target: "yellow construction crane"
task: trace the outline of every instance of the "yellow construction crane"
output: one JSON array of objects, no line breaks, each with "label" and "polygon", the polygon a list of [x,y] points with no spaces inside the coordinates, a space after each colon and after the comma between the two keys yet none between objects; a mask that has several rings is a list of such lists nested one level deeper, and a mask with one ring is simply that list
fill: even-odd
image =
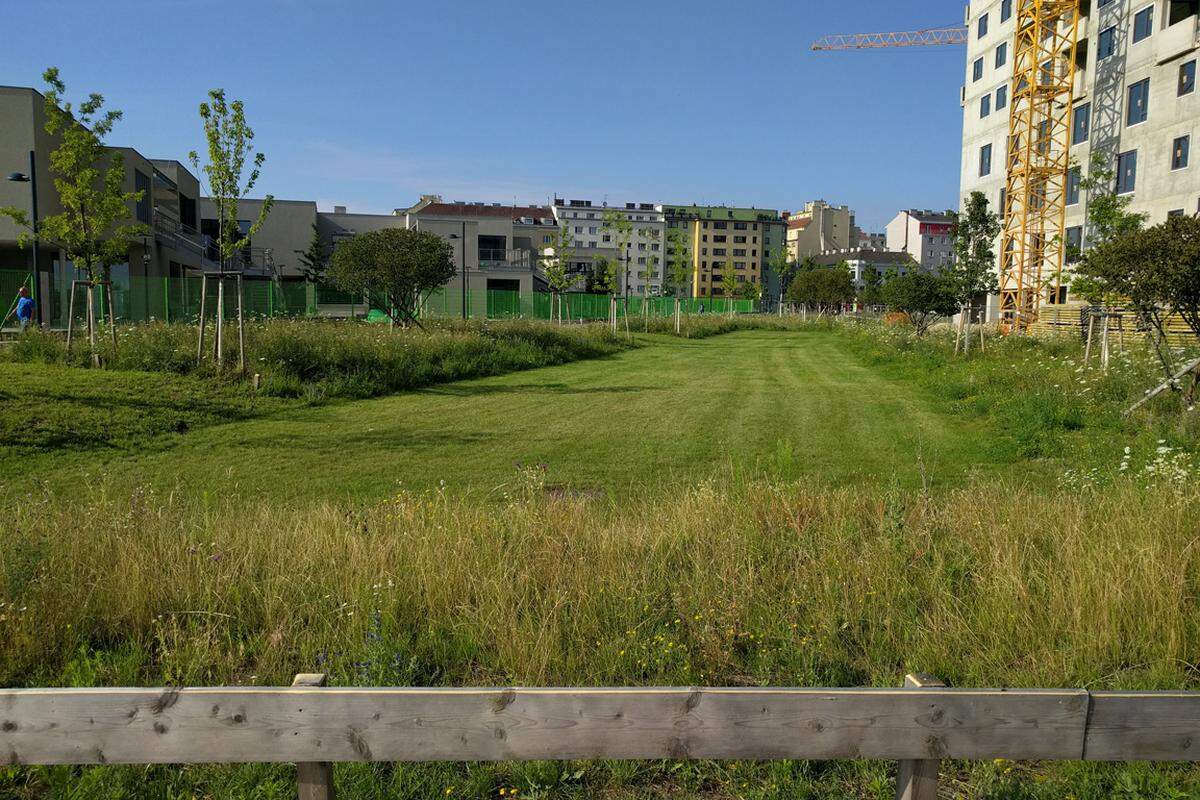
[{"label": "yellow construction crane", "polygon": [[[1037,318],[1039,308],[1047,292],[1056,303],[1061,296],[1061,277],[1065,252],[1065,215],[1072,105],[1081,0],[1017,0],[1013,69],[1006,162],[1006,187],[1002,205],[1003,225],[999,268],[1001,328],[1009,332],[1024,332]],[[811,47],[817,51],[959,44],[968,41],[966,27],[948,27],[909,32],[825,36]]]}]

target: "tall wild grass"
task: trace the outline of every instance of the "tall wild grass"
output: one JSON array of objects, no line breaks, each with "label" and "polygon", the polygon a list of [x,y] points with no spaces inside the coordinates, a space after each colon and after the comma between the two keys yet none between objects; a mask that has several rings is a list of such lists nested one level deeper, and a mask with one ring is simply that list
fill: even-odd
[{"label": "tall wild grass", "polygon": [[1167,484],[1147,489],[1131,479],[1096,491],[1051,491],[1007,481],[925,498],[882,489],[833,490],[787,484],[715,482],[671,494],[611,501],[546,492],[535,477],[514,481],[506,504],[483,506],[440,493],[400,495],[373,506],[240,504],[187,493],[115,495],[97,487],[86,502],[65,503],[51,495],[24,498],[1,522],[5,545],[0,551],[0,683],[7,685],[281,683],[297,671],[325,671],[342,684],[732,684],[895,685],[908,669],[930,671],[957,685],[1197,688],[1200,617],[1194,588],[1200,580],[1200,488]]},{"label": "tall wild grass", "polygon": [[[275,319],[246,324],[247,372],[261,374],[266,393],[281,396],[364,397],[468,378],[487,376],[612,354],[630,346],[601,325],[559,327],[528,321],[428,322],[425,329],[401,330],[355,322]],[[116,348],[108,336],[99,337],[101,360],[109,369],[163,371],[181,374],[212,374],[211,353],[203,366],[197,363],[197,328],[180,324],[148,323],[119,327]],[[24,336],[0,353],[0,358],[25,363],[85,365],[91,362],[86,341],[73,345],[70,355],[60,334],[37,331]],[[226,329],[225,362],[236,365],[236,328]],[[205,346],[211,346],[211,328]]]}]

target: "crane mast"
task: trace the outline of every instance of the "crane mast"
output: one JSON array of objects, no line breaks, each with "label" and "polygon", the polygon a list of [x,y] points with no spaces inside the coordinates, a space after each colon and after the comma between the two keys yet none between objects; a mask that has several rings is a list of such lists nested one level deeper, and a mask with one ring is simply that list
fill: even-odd
[{"label": "crane mast", "polygon": [[1008,332],[1024,332],[1036,319],[1044,295],[1052,290],[1055,301],[1060,293],[1065,251],[1065,215],[1079,11],[1079,0],[1018,0],[1006,165],[1006,180],[999,270],[1001,326]]}]

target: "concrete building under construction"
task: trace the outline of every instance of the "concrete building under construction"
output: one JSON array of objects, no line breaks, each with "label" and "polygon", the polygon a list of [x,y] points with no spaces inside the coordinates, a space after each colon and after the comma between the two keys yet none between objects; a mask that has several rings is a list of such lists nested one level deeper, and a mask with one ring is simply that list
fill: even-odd
[{"label": "concrete building under construction", "polygon": [[[1190,166],[1190,146],[1200,114],[1196,74],[1200,0],[1086,0],[1080,3],[1069,116],[1064,116],[1062,139],[1071,166],[1061,194],[1065,196],[1064,244],[1087,248],[1089,235],[1085,222],[1089,199],[1080,184],[1095,162],[1114,173],[1115,192],[1131,197],[1131,210],[1148,214],[1148,224],[1158,224],[1171,215],[1200,213],[1200,171]],[[960,186],[963,198],[977,190],[983,192],[994,209],[1004,213],[1009,162],[1010,114],[1013,108],[1016,9],[1014,0],[973,0],[967,8],[967,59],[962,101],[964,123]],[[1049,285],[1041,302],[1069,302],[1069,291]],[[1000,314],[1000,297],[989,302],[989,318]]]}]

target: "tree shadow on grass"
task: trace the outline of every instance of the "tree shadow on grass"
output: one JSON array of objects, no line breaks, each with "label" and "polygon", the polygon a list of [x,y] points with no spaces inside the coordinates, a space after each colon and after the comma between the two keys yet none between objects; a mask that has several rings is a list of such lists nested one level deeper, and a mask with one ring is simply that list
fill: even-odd
[{"label": "tree shadow on grass", "polygon": [[447,395],[466,397],[499,394],[548,394],[571,395],[607,394],[628,394],[652,391],[661,391],[661,387],[644,385],[616,386],[576,387],[561,383],[540,384],[494,384],[472,385],[449,385],[421,390],[425,394]]}]

